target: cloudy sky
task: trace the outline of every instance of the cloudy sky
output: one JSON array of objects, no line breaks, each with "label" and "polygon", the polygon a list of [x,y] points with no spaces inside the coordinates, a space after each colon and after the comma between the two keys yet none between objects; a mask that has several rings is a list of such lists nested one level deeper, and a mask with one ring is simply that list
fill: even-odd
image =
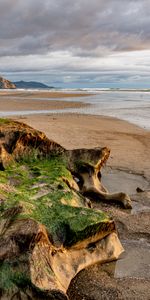
[{"label": "cloudy sky", "polygon": [[0,0],[0,74],[14,81],[19,79],[41,81],[54,86],[87,87],[150,87],[150,0],[40,0]]}]

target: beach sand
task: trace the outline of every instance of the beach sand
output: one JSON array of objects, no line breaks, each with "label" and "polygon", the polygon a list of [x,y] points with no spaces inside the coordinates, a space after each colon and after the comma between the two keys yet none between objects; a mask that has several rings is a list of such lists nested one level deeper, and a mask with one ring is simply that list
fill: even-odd
[{"label": "beach sand", "polygon": [[51,139],[52,139],[68,149],[79,148],[84,148],[101,147],[108,146],[111,150],[111,154],[108,161],[108,165],[116,168],[127,169],[135,173],[138,173],[150,178],[150,157],[149,153],[150,145],[150,132],[139,127],[124,121],[113,118],[101,116],[84,115],[76,114],[53,114],[43,115],[33,115],[22,117],[16,117],[15,119],[23,122],[35,128],[44,132]]},{"label": "beach sand", "polygon": [[[88,95],[89,96],[88,94],[78,94],[74,93],[72,94],[68,93],[56,92],[27,92],[29,91],[21,92],[17,91],[19,92],[14,91],[12,92],[0,91],[0,111],[7,112],[16,111],[47,110],[65,109],[68,108],[79,108],[87,106],[88,104],[80,102],[63,101],[63,98],[76,97],[84,97]],[[61,101],[57,100],[58,98],[62,100]]]},{"label": "beach sand", "polygon": [[1,97],[1,96],[8,97],[16,97],[20,99],[23,98],[31,98],[29,99],[36,98],[61,98],[76,97],[80,97],[91,96],[89,95],[91,94],[82,92],[83,93],[77,92],[72,93],[68,92],[56,91],[51,90],[51,91],[32,91],[27,90],[23,91],[16,90],[10,91],[1,90],[3,91],[0,91],[0,99]]},{"label": "beach sand", "polygon": [[[102,173],[102,179],[104,175],[104,183],[107,183],[106,187],[113,190],[114,186],[117,190],[128,192],[132,199],[133,207],[131,211],[123,209],[113,204],[99,203],[93,203],[94,209],[102,209],[115,219],[118,232],[125,249],[125,257],[115,263],[104,264],[103,266],[96,265],[80,272],[72,282],[68,291],[69,299],[74,300],[127,299],[146,300],[150,299],[150,251],[149,247],[150,239],[150,228],[149,224],[150,216],[150,192],[137,193],[135,188],[139,187],[145,190],[150,190],[150,132],[127,122],[113,118],[101,116],[84,115],[83,114],[45,114],[13,117],[13,119],[27,124],[45,133],[51,139],[59,143],[67,149],[101,147],[108,146],[111,150],[111,154],[106,167]],[[123,185],[126,181],[126,187]]]}]

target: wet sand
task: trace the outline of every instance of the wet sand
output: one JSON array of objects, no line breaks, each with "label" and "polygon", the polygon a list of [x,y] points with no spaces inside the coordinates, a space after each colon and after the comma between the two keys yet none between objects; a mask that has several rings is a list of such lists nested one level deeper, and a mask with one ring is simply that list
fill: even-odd
[{"label": "wet sand", "polygon": [[[0,91],[0,111],[6,112],[17,111],[48,110],[56,110],[70,108],[81,108],[87,106],[88,104],[80,102],[78,102],[64,101],[63,98],[75,97],[84,97],[89,95],[87,94],[80,94],[74,93],[74,94],[58,92],[27,92],[29,91],[23,92],[19,92],[14,91],[12,92]],[[51,100],[54,99],[56,100]]]},{"label": "wet sand", "polygon": [[58,91],[52,91],[54,90],[48,91],[27,91],[29,90],[23,91],[15,91],[17,90],[10,91],[5,90],[7,91],[2,90],[4,91],[0,91],[0,99],[2,96],[7,97],[16,97],[21,99],[22,98],[26,97],[31,99],[34,98],[60,98],[77,97],[81,97],[90,96],[90,94],[88,93],[76,93],[78,92],[73,93]]},{"label": "wet sand", "polygon": [[38,101],[23,99],[20,102],[20,100],[15,98],[10,100],[8,98],[6,103],[4,103],[0,98],[0,111],[7,112],[16,111],[29,111],[34,110],[32,111],[41,110],[57,110],[69,108],[80,108],[86,106],[87,106],[87,104],[80,102],[72,102],[60,101],[52,100],[48,102],[47,100]]}]

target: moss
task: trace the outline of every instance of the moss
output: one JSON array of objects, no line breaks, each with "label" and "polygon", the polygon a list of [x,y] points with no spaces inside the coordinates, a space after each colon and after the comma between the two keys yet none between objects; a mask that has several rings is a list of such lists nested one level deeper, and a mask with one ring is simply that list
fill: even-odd
[{"label": "moss", "polygon": [[11,279],[12,277],[12,269],[11,269],[9,264],[8,263],[4,263],[2,264],[1,262],[0,267],[1,274],[0,279],[0,289],[6,290],[7,289],[13,288],[14,285]]},{"label": "moss", "polygon": [[[109,222],[109,218],[102,212],[95,211],[87,208],[82,207],[82,201],[68,187],[62,178],[65,177],[72,179],[71,174],[67,169],[65,160],[59,157],[53,157],[50,159],[38,159],[19,162],[12,166],[7,168],[4,172],[0,172],[0,177],[2,174],[3,181],[7,182],[12,181],[17,182],[17,184],[14,191],[7,192],[7,201],[3,202],[2,212],[6,209],[19,205],[19,204],[23,206],[23,211],[14,218],[32,218],[45,225],[47,228],[54,241],[58,239],[63,240],[63,243],[69,244],[69,239],[71,244],[87,237],[91,234],[95,234],[100,228]],[[70,205],[75,201],[78,207],[73,207]],[[47,195],[40,196],[41,190],[43,190]],[[61,190],[57,186],[61,184]],[[61,199],[65,204],[67,205],[62,204]],[[42,183],[44,186],[41,187]]]},{"label": "moss", "polygon": [[3,118],[0,118],[0,125],[4,124],[8,124],[12,121],[11,120]]},{"label": "moss", "polygon": [[[0,289],[4,290],[8,290],[14,288],[12,287],[16,286],[20,288],[25,288],[30,285],[31,285],[31,282],[28,275],[24,271],[20,270],[20,272],[16,267],[16,263],[4,262],[2,263],[0,263],[0,270],[1,274],[0,279]],[[18,266],[18,263],[17,264]]]},{"label": "moss", "polygon": [[[24,205],[24,212],[32,210],[28,208],[34,208],[39,207],[45,204],[45,207],[51,203],[59,202],[62,197],[68,199],[72,197],[72,193],[68,189],[67,185],[63,182],[62,177],[66,177],[71,178],[70,172],[66,169],[65,162],[59,158],[54,157],[50,160],[44,159],[38,160],[38,159],[33,162],[29,161],[23,164],[20,162],[8,167],[5,171],[0,171],[0,180],[3,184],[12,183],[15,187],[15,191],[1,191],[7,197],[7,201],[3,203],[2,211],[20,203]],[[45,183],[47,189],[50,191],[47,196],[38,198],[38,202],[34,200],[36,195],[41,189],[40,184]],[[59,190],[57,187],[61,182],[62,190]],[[33,188],[35,184],[36,188]]]},{"label": "moss", "polygon": [[[89,237],[91,235],[95,235],[100,229],[104,230],[108,229],[108,224],[111,224],[110,219],[106,215],[106,214],[100,211],[95,211],[87,208],[79,207],[72,207],[68,205],[63,205],[58,202],[54,203],[49,207],[42,201],[37,203],[37,205],[31,216],[46,226],[48,230],[52,237],[59,236],[59,232],[61,227],[62,236],[64,245],[70,245]],[[61,236],[60,239],[61,241]]]}]

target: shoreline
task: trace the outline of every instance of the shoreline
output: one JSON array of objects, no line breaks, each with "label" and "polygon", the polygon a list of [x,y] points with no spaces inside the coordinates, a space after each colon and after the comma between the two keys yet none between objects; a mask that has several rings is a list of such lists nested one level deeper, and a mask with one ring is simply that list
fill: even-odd
[{"label": "shoreline", "polygon": [[14,92],[6,91],[0,91],[0,116],[2,117],[33,114],[41,114],[69,113],[91,115],[108,116],[121,119],[131,123],[131,124],[135,124],[148,131],[150,130],[149,119],[149,115],[150,109],[149,104],[149,97],[140,94],[136,97],[127,93],[126,97],[123,93],[119,97],[113,92],[111,92],[108,97],[108,94],[104,92],[101,94],[95,92],[95,94],[91,93],[80,92],[58,91],[59,92],[53,91],[12,91]]},{"label": "shoreline", "polygon": [[[40,115],[41,113],[42,115],[42,110],[44,114],[44,111],[58,110],[70,109],[74,109],[83,108],[91,105],[86,103],[80,102],[65,101],[55,100],[49,100],[51,101],[45,100],[35,100],[21,99],[21,102],[19,99],[16,98],[12,99],[7,99],[7,104],[6,101],[2,101],[0,98],[0,112],[4,114],[7,114],[7,112],[9,117],[9,113],[18,114],[20,111],[20,114],[27,113],[31,114],[33,110],[34,111],[38,114],[38,110]],[[28,108],[29,106],[30,110]],[[15,111],[14,109],[15,106]]]},{"label": "shoreline", "polygon": [[[112,150],[110,158],[108,162],[109,166],[127,169],[150,177],[150,162],[148,150],[150,147],[150,130],[139,126],[129,121],[114,116],[90,114],[88,113],[90,106],[92,110],[92,104],[82,101],[81,96],[87,100],[91,94],[89,93],[77,93],[46,91],[0,91],[0,113],[2,117],[6,117],[23,122],[43,132],[51,139],[59,143],[66,148],[70,149],[75,148],[87,148],[108,146]],[[86,111],[82,114],[82,109]]]},{"label": "shoreline", "polygon": [[[73,109],[83,108],[89,105],[90,107],[90,104],[82,102],[82,100],[80,101],[71,101],[70,98],[71,98],[87,97],[91,95],[87,93],[78,93],[50,92],[44,91],[46,92],[38,91],[40,92],[20,91],[0,91],[0,113],[6,116],[7,112],[11,114],[11,113],[16,114],[20,113],[23,114],[23,112],[27,113],[31,113],[32,111],[42,113],[42,111],[56,110]],[[62,99],[67,99],[65,100]]]},{"label": "shoreline", "polygon": [[76,97],[84,97],[89,96],[92,94],[88,92],[72,92],[72,93],[68,91],[69,92],[65,91],[44,91],[40,90],[36,91],[32,90],[16,90],[8,91],[0,90],[0,96],[4,96],[4,97],[8,96],[19,97],[27,97],[32,99],[33,98],[38,96],[38,98],[43,98],[41,97],[48,98],[59,98]]}]

